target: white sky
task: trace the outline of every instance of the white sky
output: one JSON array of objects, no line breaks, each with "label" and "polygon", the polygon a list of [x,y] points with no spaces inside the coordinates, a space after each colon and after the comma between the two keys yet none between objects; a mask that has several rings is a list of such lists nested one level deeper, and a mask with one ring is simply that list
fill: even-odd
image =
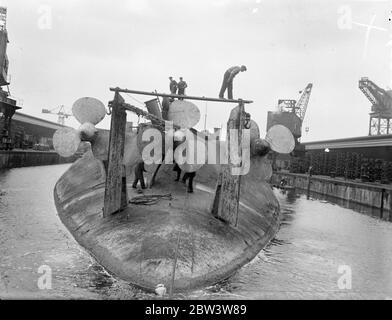
[{"label": "white sky", "polygon": [[[65,105],[70,111],[73,102],[83,96],[92,96],[100,99],[106,104],[113,96],[108,87],[116,86],[149,91],[168,92],[168,76],[183,76],[189,86],[187,94],[217,97],[224,72],[229,66],[245,64],[249,71],[238,75],[234,81],[234,96],[254,100],[247,110],[265,132],[267,111],[275,108],[279,98],[299,98],[299,92],[311,81],[314,85],[304,125],[310,127],[309,133],[303,135],[303,141],[307,141],[367,135],[370,103],[358,88],[358,80],[365,75],[382,87],[392,86],[391,54],[392,24],[392,3],[388,1],[296,0],[61,0],[0,0],[0,5],[8,7],[9,57],[12,95],[23,100],[22,112],[54,121],[56,117],[41,114],[41,109]],[[229,105],[209,103],[207,127],[212,128],[226,123],[230,109]],[[354,23],[351,29],[341,29],[338,22],[347,8],[351,10],[353,22],[367,24],[374,18],[374,25],[380,28],[371,30],[368,36],[366,27]],[[198,128],[203,128],[205,103],[196,102],[203,115]],[[99,126],[108,128],[110,121],[108,116]],[[47,17],[48,8],[51,14],[51,25],[46,24]],[[77,126],[76,119],[66,121],[68,125]],[[136,96],[138,100],[147,101],[149,97]],[[136,120],[130,114],[127,121]]]}]

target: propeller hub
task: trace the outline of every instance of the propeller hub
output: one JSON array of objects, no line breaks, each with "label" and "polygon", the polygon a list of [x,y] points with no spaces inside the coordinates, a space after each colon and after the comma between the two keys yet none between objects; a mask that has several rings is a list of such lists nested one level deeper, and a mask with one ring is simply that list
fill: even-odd
[{"label": "propeller hub", "polygon": [[251,151],[252,155],[263,156],[264,156],[269,153],[271,149],[270,145],[267,141],[260,138],[256,138],[258,139],[254,139],[251,143]]},{"label": "propeller hub", "polygon": [[79,127],[78,131],[80,132],[80,136],[82,141],[87,141],[91,142],[94,141],[97,135],[98,131],[92,123],[86,122]]},{"label": "propeller hub", "polygon": [[178,130],[174,132],[174,141],[178,142],[179,143],[184,142],[186,138],[186,132],[183,130]]}]

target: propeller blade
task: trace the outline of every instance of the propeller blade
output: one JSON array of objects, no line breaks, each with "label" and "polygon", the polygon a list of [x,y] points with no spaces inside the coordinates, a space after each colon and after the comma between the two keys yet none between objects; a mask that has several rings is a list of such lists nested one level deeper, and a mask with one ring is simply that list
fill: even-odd
[{"label": "propeller blade", "polygon": [[92,123],[86,122],[85,121],[78,129],[79,133],[80,131],[80,136],[82,141],[88,141],[93,142],[96,137],[98,133],[98,131]]},{"label": "propeller blade", "polygon": [[180,130],[176,130],[173,135],[173,140],[176,145],[180,144],[184,142],[186,138],[187,131],[186,130],[188,129],[178,129]]},{"label": "propeller blade", "polygon": [[102,161],[108,160],[108,155],[109,141],[110,131],[104,130],[98,130],[98,132],[95,138],[91,143],[91,147],[94,157]]},{"label": "propeller blade", "polygon": [[265,140],[259,138],[252,141],[251,142],[251,154],[253,155],[257,155],[261,157],[266,156],[264,155],[268,154],[271,149],[270,143],[269,143]]},{"label": "propeller blade", "polygon": [[82,124],[86,122],[92,123],[94,125],[98,124],[101,120],[105,117],[106,113],[105,105],[99,100],[91,97],[86,97],[78,99],[74,104],[72,108],[72,112],[76,119]]},{"label": "propeller blade", "polygon": [[173,121],[173,124],[178,126],[182,128],[191,128],[195,126],[199,122],[201,117],[199,108],[191,102],[182,100],[176,100],[170,104],[169,110],[167,114],[167,118],[169,121]]},{"label": "propeller blade", "polygon": [[80,135],[79,131],[72,128],[61,128],[54,133],[53,140],[53,145],[55,150],[60,156],[65,157],[69,157],[75,154],[78,148],[81,141]]},{"label": "propeller blade", "polygon": [[124,153],[123,162],[127,167],[131,167],[133,166],[140,161],[142,161],[141,152],[139,152],[138,143],[138,136],[135,131],[132,131],[132,128],[127,128],[126,131],[125,138]]},{"label": "propeller blade", "polygon": [[254,141],[256,139],[260,138],[260,132],[258,124],[253,120],[250,120],[250,141]]},{"label": "propeller blade", "polygon": [[279,153],[287,154],[293,151],[295,146],[295,141],[293,136],[290,130],[286,127],[282,125],[273,125],[268,131],[265,140],[269,143],[272,150]]}]

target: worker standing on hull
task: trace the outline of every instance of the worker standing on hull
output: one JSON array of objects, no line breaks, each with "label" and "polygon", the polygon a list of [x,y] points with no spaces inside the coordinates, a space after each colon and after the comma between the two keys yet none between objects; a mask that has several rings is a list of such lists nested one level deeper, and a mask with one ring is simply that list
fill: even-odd
[{"label": "worker standing on hull", "polygon": [[137,184],[140,180],[140,184],[142,189],[146,189],[144,180],[144,176],[143,173],[146,172],[143,161],[141,161],[135,166],[134,173],[135,176],[134,181],[132,187],[136,189],[137,188]]},{"label": "worker standing on hull", "polygon": [[172,78],[174,77],[169,77],[170,82],[169,86],[171,94],[177,94],[178,85],[176,81]]},{"label": "worker standing on hull", "polygon": [[183,183],[185,184],[188,179],[188,187],[187,192],[189,193],[193,193],[193,180],[196,174],[196,172],[186,172],[183,177],[182,180]]},{"label": "worker standing on hull", "polygon": [[[187,83],[185,81],[184,82],[182,77],[179,78],[180,80],[178,84],[178,95],[185,95],[185,90],[187,87]],[[179,98],[179,100],[183,100],[183,98]]]},{"label": "worker standing on hull", "polygon": [[180,167],[179,167],[177,163],[175,163],[173,169],[174,172],[176,172],[176,179],[173,181],[177,181],[176,182],[180,180],[180,176],[182,171]]},{"label": "worker standing on hull", "polygon": [[236,75],[240,72],[243,72],[247,70],[246,66],[242,65],[241,67],[239,66],[234,66],[230,68],[225,72],[223,81],[221,89],[219,94],[219,98],[224,99],[224,94],[227,88],[228,92],[228,99],[233,99],[233,80]]}]

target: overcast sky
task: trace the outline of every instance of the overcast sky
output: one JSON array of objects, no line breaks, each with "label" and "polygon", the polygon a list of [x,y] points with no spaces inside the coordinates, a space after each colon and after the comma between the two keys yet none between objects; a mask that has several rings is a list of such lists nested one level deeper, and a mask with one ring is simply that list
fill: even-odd
[{"label": "overcast sky", "polygon": [[[41,109],[65,105],[69,111],[75,99],[84,96],[92,96],[100,99],[106,104],[113,96],[108,87],[116,86],[149,91],[155,90],[168,92],[168,76],[183,76],[189,86],[187,94],[217,97],[224,71],[234,65],[246,65],[249,71],[239,74],[234,81],[234,96],[254,100],[247,110],[258,123],[263,133],[265,129],[267,110],[275,110],[279,98],[299,99],[299,91],[311,81],[314,85],[304,125],[310,128],[309,133],[303,135],[303,141],[307,141],[367,135],[370,103],[357,87],[361,76],[367,76],[384,89],[392,84],[391,38],[391,3],[387,1],[274,0],[46,0],[0,0],[0,5],[8,7],[9,57],[12,95],[24,101],[22,112],[54,121],[56,116],[41,115]],[[208,103],[207,127],[212,128],[226,123],[230,109],[230,105]],[[204,128],[203,119],[206,106],[204,102],[197,102],[203,116],[198,128]],[[378,28],[367,31],[366,25],[372,22]],[[108,116],[99,126],[108,128],[109,120]],[[66,121],[68,125],[76,126],[75,119]],[[138,100],[147,101],[149,97],[136,96]],[[349,25],[350,12],[353,23]],[[129,121],[135,120],[134,116],[129,116]],[[130,102],[136,101],[124,96]]]}]

